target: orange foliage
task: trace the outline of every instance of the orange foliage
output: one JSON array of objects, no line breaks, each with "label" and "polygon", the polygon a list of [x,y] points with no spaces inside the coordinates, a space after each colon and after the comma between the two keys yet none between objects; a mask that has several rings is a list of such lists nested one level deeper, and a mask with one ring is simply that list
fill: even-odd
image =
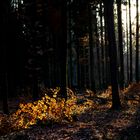
[{"label": "orange foliage", "polygon": [[57,87],[56,89],[50,89],[51,92],[52,90],[52,97],[48,96],[45,90],[45,96],[42,97],[42,99],[34,102],[25,103],[21,103],[18,110],[12,114],[6,117],[3,117],[1,121],[0,131],[2,135],[3,134],[14,131],[27,128],[35,124],[39,121],[41,121],[45,123],[48,121],[58,122],[60,123],[64,120],[72,122],[73,120],[73,115],[76,115],[85,112],[85,110],[86,110],[93,106],[93,102],[89,100],[88,100],[82,104],[77,104],[77,100],[78,100],[76,96],[70,92],[70,96],[68,100],[66,101],[63,99],[59,98],[57,94],[58,94],[60,90],[61,89]]}]

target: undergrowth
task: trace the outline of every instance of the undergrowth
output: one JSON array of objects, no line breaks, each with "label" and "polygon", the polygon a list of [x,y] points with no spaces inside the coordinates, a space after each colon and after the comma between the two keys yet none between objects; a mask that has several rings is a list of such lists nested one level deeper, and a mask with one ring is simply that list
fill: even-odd
[{"label": "undergrowth", "polygon": [[59,97],[58,92],[59,94],[60,88],[58,87],[54,89],[48,89],[50,90],[52,95],[51,96],[47,94],[47,90],[44,90],[44,96],[39,100],[33,102],[25,103],[21,103],[19,104],[19,108],[13,113],[7,116],[6,115],[2,117],[1,116],[0,125],[0,134],[2,135],[15,131],[28,128],[33,125],[37,124],[39,122],[46,124],[47,124],[47,121],[57,122],[60,123],[64,120],[66,120],[68,122],[72,122],[73,120],[73,116],[78,114],[83,113],[88,109],[93,106],[93,101],[87,99],[84,103],[81,104],[77,103],[78,101],[77,97],[73,94],[70,94],[69,99],[67,100],[64,99]]},{"label": "undergrowth", "polygon": [[[83,97],[81,98],[75,95],[73,91],[69,88],[67,92],[68,94],[68,99],[66,100],[62,98],[59,94],[60,89],[61,88],[57,87],[53,89],[43,89],[42,95],[40,99],[36,101],[31,101],[27,103],[27,101],[20,103],[18,109],[14,112],[8,115],[1,115],[0,113],[0,135],[4,135],[14,131],[20,131],[20,130],[29,128],[32,126],[40,123],[47,126],[49,121],[50,122],[55,123],[69,122],[73,122],[74,118],[74,117],[86,112],[88,109],[100,107],[105,106],[105,105],[109,107],[111,106],[111,90],[110,86],[107,90],[98,94],[94,95],[94,99],[90,93],[90,98],[85,98]],[[131,100],[131,105],[133,100],[133,105],[137,104],[139,100],[139,96],[138,98],[134,93],[139,91],[140,89],[140,88],[139,84],[134,84],[130,85],[122,91],[120,91],[120,95],[121,101],[125,106],[130,105],[129,103]],[[105,99],[105,104],[102,104]],[[133,98],[131,97],[133,94]],[[86,93],[88,92],[87,90]]]}]

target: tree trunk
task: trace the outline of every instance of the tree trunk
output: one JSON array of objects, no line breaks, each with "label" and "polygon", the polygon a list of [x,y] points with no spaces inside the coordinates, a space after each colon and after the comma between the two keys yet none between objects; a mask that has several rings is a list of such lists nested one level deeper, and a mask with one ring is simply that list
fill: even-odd
[{"label": "tree trunk", "polygon": [[69,35],[69,42],[68,46],[69,54],[69,64],[70,62],[69,67],[70,70],[69,71],[69,82],[70,80],[69,84],[72,88],[73,84],[73,65],[72,58],[73,60],[72,55],[72,46],[71,41],[72,43],[71,33],[72,29],[71,28],[71,17],[72,19],[71,14],[71,1],[69,1],[68,15],[69,19],[68,22],[69,22],[68,26],[69,24],[68,28],[70,29],[68,29]]},{"label": "tree trunk", "polygon": [[121,7],[122,1],[121,0],[117,0],[117,9],[118,23],[118,34],[119,44],[118,42],[120,53],[120,72],[119,70],[120,77],[119,75],[120,79],[119,82],[120,80],[120,88],[123,89],[124,87],[124,63],[123,48],[123,44],[122,40],[123,42],[122,37],[122,18]]},{"label": "tree trunk", "polygon": [[[107,32],[107,26],[106,19],[104,23],[105,23],[105,57],[106,61],[105,65],[106,77],[106,86],[109,85],[110,85],[110,78],[111,80],[110,75],[110,64],[109,51],[108,37]],[[104,14],[104,18],[105,20],[105,16]],[[104,12],[105,14],[105,9]]]},{"label": "tree trunk", "polygon": [[97,21],[97,17],[95,22],[96,22],[95,26],[96,24],[95,31],[96,39],[96,43],[97,57],[97,64],[98,74],[99,88],[101,87],[101,73],[100,60],[100,55],[99,42],[99,38],[98,27],[97,23],[98,25]]},{"label": "tree trunk", "polygon": [[101,66],[102,80],[102,87],[104,90],[105,84],[105,73],[104,68],[105,70],[104,59],[104,45],[103,32],[103,9],[102,2],[100,2],[100,24],[101,32],[100,30],[101,34],[100,32],[101,42]]},{"label": "tree trunk", "polygon": [[110,0],[106,1],[104,0],[105,12],[105,18],[107,25],[107,29],[109,45],[109,49],[110,63],[111,80],[112,90],[112,109],[120,109],[121,107],[120,99],[119,96],[118,83],[118,79],[117,62],[117,52],[115,36],[114,25],[114,19],[113,8],[114,0]]},{"label": "tree trunk", "polygon": [[66,79],[66,66],[67,50],[67,2],[65,0],[61,0],[61,42],[59,48],[60,52],[59,50],[60,61],[61,75],[61,82],[60,87],[61,85],[61,91],[60,91],[63,98],[67,99],[67,94],[66,85],[67,87],[66,82],[67,82]]},{"label": "tree trunk", "polygon": [[136,0],[136,74],[135,72],[136,77],[136,81],[138,84],[139,81],[139,77],[140,79],[139,74],[139,12],[138,7],[139,9],[138,0]]},{"label": "tree trunk", "polygon": [[3,103],[3,111],[6,115],[7,114],[9,113],[8,104],[8,79],[7,70],[8,72],[7,67],[8,69],[7,64],[7,52],[8,40],[9,42],[7,35],[8,37],[8,25],[9,15],[10,3],[6,0],[1,2],[0,13],[0,19],[1,17],[0,26],[1,40],[0,57],[1,68],[0,71],[0,85],[1,91],[0,91]]},{"label": "tree trunk", "polygon": [[128,14],[127,2],[126,5],[126,27],[125,25],[126,31],[126,39],[127,53],[127,57],[126,55],[127,59],[126,57],[127,61],[127,67],[126,65],[127,76],[127,85],[129,83],[130,79],[130,72],[129,69],[130,71],[129,67],[129,63],[130,65],[129,60],[130,60],[129,57],[129,43],[128,39],[129,41],[128,36],[128,25],[127,20],[128,22],[128,17],[127,12]]},{"label": "tree trunk", "polygon": [[7,73],[3,74],[1,76],[1,83],[0,87],[1,85],[1,90],[0,90],[2,98],[3,104],[3,113],[5,114],[9,114],[8,101],[8,84],[7,77]]},{"label": "tree trunk", "polygon": [[91,7],[91,6],[90,3],[88,8],[89,16],[89,40],[90,54],[90,73],[91,81],[90,79],[91,83],[91,88],[96,94],[95,87],[94,72],[94,63],[93,58],[94,60],[93,55],[94,57],[93,52],[93,29],[92,20],[93,16],[92,18]]},{"label": "tree trunk", "polygon": [[129,35],[130,49],[130,82],[129,80],[130,84],[133,80],[133,74],[132,61],[132,32],[131,19],[131,5],[130,0],[129,1]]}]

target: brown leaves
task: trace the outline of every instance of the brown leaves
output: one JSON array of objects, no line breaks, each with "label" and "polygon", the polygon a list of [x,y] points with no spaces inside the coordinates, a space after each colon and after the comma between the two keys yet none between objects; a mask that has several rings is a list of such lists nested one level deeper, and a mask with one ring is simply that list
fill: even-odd
[{"label": "brown leaves", "polygon": [[[16,111],[12,118],[12,117],[0,115],[0,123],[1,121],[0,130],[4,129],[3,130],[2,134],[6,134],[8,132],[7,136],[0,137],[0,139],[5,138],[12,140],[14,138],[22,132],[15,131],[14,136],[10,135],[11,130],[17,130],[15,129],[18,124],[12,125],[14,124],[12,120],[15,117],[14,123],[16,119],[17,120],[23,121],[22,123],[25,128],[26,125],[31,127],[29,129],[25,129],[20,135],[23,136],[26,134],[30,139],[39,140],[41,139],[48,140],[54,139],[59,140],[65,140],[98,139],[119,139],[124,138],[128,139],[130,137],[133,138],[139,138],[138,128],[140,128],[140,124],[139,120],[140,116],[139,100],[140,96],[139,91],[140,93],[140,87],[137,85],[131,85],[128,89],[124,90],[121,94],[125,97],[121,99],[123,103],[125,101],[124,107],[121,111],[116,111],[110,110],[111,103],[110,100],[111,88],[101,93],[91,96],[93,97],[83,95],[77,96],[69,90],[70,97],[67,102],[58,100],[54,97],[45,96],[40,100],[26,104],[20,104],[20,109]],[[38,123],[32,127],[30,122],[35,121],[36,117],[42,121],[41,117],[43,116],[43,110],[46,110],[47,115],[46,120],[48,119],[49,115],[53,118],[51,128],[45,121],[46,125],[43,127]],[[56,93],[55,94],[57,98],[57,89],[51,89],[52,93]],[[106,100],[105,104],[101,104],[100,98]],[[60,123],[56,124],[54,120],[59,118]],[[66,121],[66,117],[69,118]],[[74,121],[67,122],[71,120],[70,119]],[[133,92],[134,89],[134,94]],[[23,129],[18,129],[21,130]],[[129,133],[129,137],[128,136]]]}]

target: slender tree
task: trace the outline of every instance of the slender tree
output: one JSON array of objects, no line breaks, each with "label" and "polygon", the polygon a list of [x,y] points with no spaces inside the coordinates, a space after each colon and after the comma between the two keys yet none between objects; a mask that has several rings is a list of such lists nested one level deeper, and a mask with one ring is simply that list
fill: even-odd
[{"label": "slender tree", "polygon": [[112,109],[120,109],[121,107],[120,99],[119,96],[118,83],[118,79],[117,62],[117,50],[115,37],[114,24],[114,19],[113,8],[114,0],[104,0],[103,3],[104,1],[105,14],[105,18],[107,25],[107,29],[109,45],[109,49],[110,63],[111,80],[112,90]]},{"label": "slender tree", "polygon": [[126,2],[126,26],[125,24],[126,32],[126,41],[127,55],[126,53],[127,57],[126,55],[127,59],[126,57],[127,61],[127,64],[126,69],[127,67],[126,71],[127,69],[127,83],[129,83],[130,76],[129,65],[129,43],[128,39],[129,41],[128,36],[128,21],[127,23],[128,19],[128,13],[127,15],[128,11],[127,0]]},{"label": "slender tree", "polygon": [[102,70],[101,68],[102,78],[102,85],[104,89],[105,86],[105,72],[104,68],[105,70],[104,59],[105,61],[104,56],[104,44],[103,31],[103,6],[101,1],[100,3],[100,26],[101,30],[100,30],[101,44],[101,62],[102,66],[101,64]]},{"label": "slender tree", "polygon": [[66,80],[66,66],[67,50],[67,1],[63,0],[60,0],[61,10],[61,27],[60,25],[61,29],[61,42],[59,47],[60,51],[59,52],[60,60],[61,76],[61,92],[60,90],[62,97],[65,97],[63,98],[67,99]]},{"label": "slender tree", "polygon": [[133,74],[132,61],[132,29],[131,22],[132,24],[131,19],[131,0],[129,0],[129,36],[130,50],[130,84],[132,82],[133,78]]},{"label": "slender tree", "polygon": [[119,50],[120,54],[120,74],[119,72],[120,76],[119,75],[120,78],[120,88],[123,89],[124,87],[124,61],[123,50],[123,46],[122,31],[122,14],[121,10],[122,0],[118,0],[116,1],[117,3],[117,9],[118,23],[118,37],[119,41],[118,45],[120,52]]},{"label": "slender tree", "polygon": [[[109,48],[108,44],[109,46],[108,41],[107,28],[107,26],[106,19],[104,23],[105,25],[105,61],[106,59],[105,67],[105,71],[106,75],[105,73],[106,77],[106,86],[109,85],[110,85],[110,78],[111,80],[110,75],[110,67],[109,62],[110,64],[109,52]],[[103,12],[105,13],[105,11]],[[105,15],[104,16],[105,19]]]},{"label": "slender tree", "polygon": [[91,84],[91,88],[96,94],[95,87],[94,72],[94,66],[93,55],[94,57],[93,52],[93,26],[92,22],[93,20],[91,8],[91,7],[90,3],[88,6],[89,18],[89,40],[90,54],[90,70]]},{"label": "slender tree", "polygon": [[7,75],[8,71],[7,62],[7,56],[8,40],[9,42],[8,37],[8,26],[9,26],[8,24],[10,8],[10,2],[7,0],[1,2],[0,11],[0,15],[1,19],[0,23],[1,27],[0,25],[1,35],[1,46],[0,51],[1,49],[0,58],[1,65],[0,78],[0,85],[1,91],[0,91],[3,102],[3,111],[6,115],[7,114],[9,113],[8,104],[8,79]]},{"label": "slender tree", "polygon": [[[100,58],[100,53],[99,42],[99,38],[98,25],[97,17],[96,16],[95,25],[95,31],[96,41],[95,39],[96,43],[95,41],[96,46],[97,56],[97,69],[98,73],[97,76],[98,74],[99,87],[100,89],[101,85],[101,71]],[[96,11],[96,15],[98,15],[97,9]]]},{"label": "slender tree", "polygon": [[138,84],[139,80],[139,77],[140,79],[139,74],[139,9],[138,0],[136,0],[136,67],[135,71],[136,69],[135,75],[136,73],[136,81]]},{"label": "slender tree", "polygon": [[69,39],[68,49],[69,51],[69,61],[70,65],[69,66],[70,70],[69,75],[69,82],[70,80],[69,85],[72,86],[73,86],[73,70],[72,67],[73,69],[72,65],[73,67],[72,62],[72,58],[73,60],[72,55],[72,46],[71,41],[72,43],[71,30],[72,32],[71,25],[72,20],[71,11],[71,0],[69,0],[68,14],[68,25]]}]

